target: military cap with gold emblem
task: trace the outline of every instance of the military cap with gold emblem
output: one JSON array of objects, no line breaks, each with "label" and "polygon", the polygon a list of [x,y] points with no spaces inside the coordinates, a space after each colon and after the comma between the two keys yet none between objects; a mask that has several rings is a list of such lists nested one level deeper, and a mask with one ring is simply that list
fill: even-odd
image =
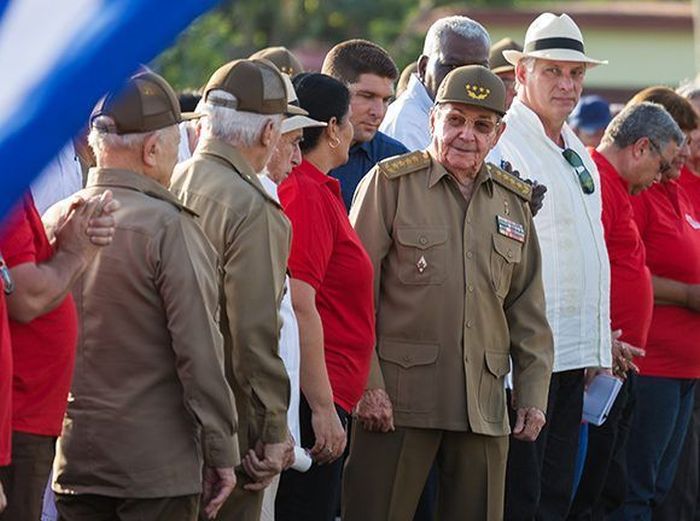
[{"label": "military cap with gold emblem", "polygon": [[434,103],[460,103],[483,108],[493,111],[502,116],[505,112],[505,101],[506,93],[504,85],[500,78],[484,66],[477,65],[467,65],[452,70],[444,79],[439,88]]},{"label": "military cap with gold emblem", "polygon": [[292,77],[293,77],[304,72],[303,66],[297,57],[285,47],[281,46],[275,46],[262,49],[251,55],[248,59],[265,59],[275,64],[276,67],[282,72]]},{"label": "military cap with gold emblem", "polygon": [[489,63],[491,71],[497,74],[505,72],[514,71],[515,66],[507,61],[503,55],[503,51],[510,50],[522,51],[522,47],[520,45],[510,38],[503,38],[503,39],[493,44],[490,50]]}]

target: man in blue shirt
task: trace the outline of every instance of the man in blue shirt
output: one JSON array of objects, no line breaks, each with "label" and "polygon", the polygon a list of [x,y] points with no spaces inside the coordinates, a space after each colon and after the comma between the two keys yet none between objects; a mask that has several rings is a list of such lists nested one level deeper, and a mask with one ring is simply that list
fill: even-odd
[{"label": "man in blue shirt", "polygon": [[340,181],[342,194],[347,209],[349,210],[357,184],[376,163],[386,158],[408,152],[407,148],[398,141],[378,131],[394,92],[394,83],[398,76],[398,69],[390,56],[384,49],[373,43],[365,40],[353,39],[341,43],[332,48],[326,56],[322,68],[322,72],[335,78],[347,85],[351,93],[351,119],[354,129],[353,144],[350,149],[348,163],[330,171],[329,175]]}]

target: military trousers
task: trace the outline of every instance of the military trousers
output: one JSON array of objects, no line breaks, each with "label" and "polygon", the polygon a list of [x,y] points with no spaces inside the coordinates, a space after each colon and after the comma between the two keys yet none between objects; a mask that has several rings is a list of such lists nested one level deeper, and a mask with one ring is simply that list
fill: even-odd
[{"label": "military trousers", "polygon": [[395,431],[387,433],[369,432],[357,423],[353,429],[350,452],[344,471],[342,497],[342,521],[411,521],[433,463],[437,464],[439,487],[436,516],[441,521],[500,521],[503,516],[505,477],[508,446],[508,436],[493,437],[466,432],[404,427],[396,427]]},{"label": "military trousers", "polygon": [[58,512],[58,521],[196,521],[200,496],[199,494],[160,498],[117,498],[91,494],[80,494],[74,495],[56,494],[56,505]]}]

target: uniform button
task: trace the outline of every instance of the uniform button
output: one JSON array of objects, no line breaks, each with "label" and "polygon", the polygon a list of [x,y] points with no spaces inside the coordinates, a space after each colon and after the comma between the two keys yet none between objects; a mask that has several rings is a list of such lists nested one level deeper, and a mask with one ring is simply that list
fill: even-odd
[{"label": "uniform button", "polygon": [[473,256],[473,255],[472,251],[468,251],[466,254],[467,258],[471,259]]},{"label": "uniform button", "polygon": [[468,286],[468,290],[471,294],[474,290],[474,287],[471,285]]},{"label": "uniform button", "polygon": [[421,245],[425,245],[428,242],[426,237],[422,236],[419,238],[419,242]]},{"label": "uniform button", "polygon": [[472,321],[468,321],[466,325],[468,329],[469,328],[472,328],[473,324],[473,322]]},{"label": "uniform button", "polygon": [[467,224],[471,224],[471,218],[467,218],[467,221],[466,219]]},{"label": "uniform button", "polygon": [[513,256],[512,250],[508,250],[507,254],[508,258],[512,258]]},{"label": "uniform button", "polygon": [[403,357],[403,361],[408,363],[412,361],[412,357],[409,355],[404,355]]}]

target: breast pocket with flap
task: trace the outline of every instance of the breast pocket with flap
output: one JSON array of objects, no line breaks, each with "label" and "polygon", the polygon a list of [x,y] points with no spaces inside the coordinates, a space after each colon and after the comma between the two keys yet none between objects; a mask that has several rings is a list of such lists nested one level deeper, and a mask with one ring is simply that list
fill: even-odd
[{"label": "breast pocket with flap", "polygon": [[493,235],[493,248],[491,252],[490,262],[491,276],[494,289],[499,298],[504,299],[507,295],[509,291],[513,272],[515,265],[521,261],[522,251],[522,244],[517,241],[501,235]]},{"label": "breast pocket with flap", "polygon": [[396,340],[380,340],[378,355],[380,359],[386,390],[392,401],[393,408],[397,411],[401,411],[418,413],[431,411],[435,408],[437,377],[437,361],[439,353],[439,345],[427,343],[412,343]]},{"label": "breast pocket with flap", "polygon": [[396,231],[397,250],[399,261],[399,278],[404,284],[419,285],[438,285],[444,283],[447,277],[447,246],[448,232],[446,227],[398,227]]}]

